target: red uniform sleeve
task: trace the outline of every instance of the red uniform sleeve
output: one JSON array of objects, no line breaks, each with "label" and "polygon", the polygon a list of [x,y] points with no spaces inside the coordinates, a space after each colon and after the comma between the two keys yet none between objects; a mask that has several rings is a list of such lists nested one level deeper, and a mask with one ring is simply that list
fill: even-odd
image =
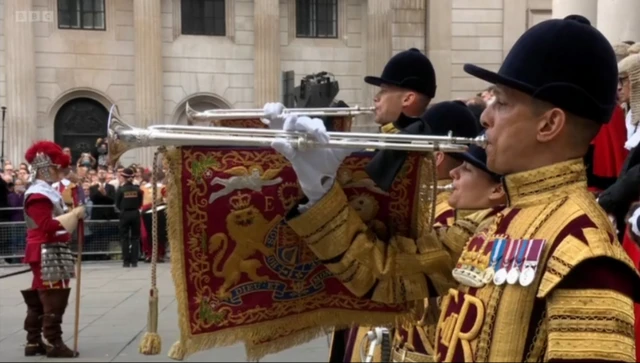
[{"label": "red uniform sleeve", "polygon": [[36,223],[40,230],[46,233],[54,233],[58,231],[64,231],[64,229],[60,223],[52,217],[53,208],[53,204],[46,196],[38,194],[31,194],[25,202],[25,214]]}]

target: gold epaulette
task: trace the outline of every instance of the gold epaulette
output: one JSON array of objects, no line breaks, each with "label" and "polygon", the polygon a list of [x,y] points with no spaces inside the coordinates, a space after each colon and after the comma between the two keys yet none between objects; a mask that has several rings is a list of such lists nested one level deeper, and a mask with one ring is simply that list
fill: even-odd
[{"label": "gold epaulette", "polygon": [[582,229],[586,243],[571,235],[569,235],[560,242],[552,255],[548,257],[547,263],[541,281],[537,294],[537,298],[544,298],[572,271],[574,267],[587,260],[604,257],[619,261],[630,268],[630,276],[634,275],[639,278],[638,273],[628,255],[617,241],[612,242],[606,228],[595,228],[594,227]]}]

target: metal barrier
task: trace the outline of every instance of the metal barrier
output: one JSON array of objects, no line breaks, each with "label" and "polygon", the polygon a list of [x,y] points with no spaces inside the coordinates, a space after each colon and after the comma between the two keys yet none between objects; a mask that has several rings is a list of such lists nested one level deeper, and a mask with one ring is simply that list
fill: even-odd
[{"label": "metal barrier", "polygon": [[[83,256],[96,256],[97,259],[121,259],[121,251],[119,233],[118,227],[119,223],[118,215],[115,211],[114,206],[96,205],[88,206],[85,218]],[[0,213],[5,215],[10,219],[21,219],[18,221],[0,221],[0,260],[9,263],[19,263],[24,256],[26,244],[26,225],[24,221],[24,217],[23,208],[1,208]],[[95,215],[95,211],[102,208],[114,218],[106,219],[92,220],[91,215]],[[71,248],[73,252],[77,250],[77,231],[72,234]]]}]

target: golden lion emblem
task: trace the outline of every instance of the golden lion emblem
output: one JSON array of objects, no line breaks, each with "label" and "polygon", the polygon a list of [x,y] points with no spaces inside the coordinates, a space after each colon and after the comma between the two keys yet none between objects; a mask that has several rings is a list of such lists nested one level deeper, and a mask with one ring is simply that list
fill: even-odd
[{"label": "golden lion emblem", "polygon": [[[282,217],[278,214],[269,222],[256,207],[250,205],[251,197],[246,194],[239,194],[229,199],[233,209],[226,217],[226,224],[228,235],[221,233],[214,234],[209,240],[209,250],[216,253],[213,265],[213,272],[216,277],[224,278],[224,282],[217,292],[219,296],[224,296],[228,293],[228,289],[238,283],[243,272],[252,281],[267,281],[269,276],[262,276],[257,273],[257,269],[263,265],[259,259],[250,257],[259,252],[266,256],[271,256],[274,252],[263,243],[267,233],[278,224]],[[221,269],[220,264],[227,253],[230,236],[236,243],[234,249],[224,262]]]}]

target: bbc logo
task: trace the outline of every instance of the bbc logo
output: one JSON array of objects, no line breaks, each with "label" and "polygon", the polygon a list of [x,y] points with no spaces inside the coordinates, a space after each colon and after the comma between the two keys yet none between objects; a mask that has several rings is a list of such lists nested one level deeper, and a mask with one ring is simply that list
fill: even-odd
[{"label": "bbc logo", "polygon": [[54,22],[54,13],[51,11],[17,11],[15,15],[16,17],[16,22]]}]

